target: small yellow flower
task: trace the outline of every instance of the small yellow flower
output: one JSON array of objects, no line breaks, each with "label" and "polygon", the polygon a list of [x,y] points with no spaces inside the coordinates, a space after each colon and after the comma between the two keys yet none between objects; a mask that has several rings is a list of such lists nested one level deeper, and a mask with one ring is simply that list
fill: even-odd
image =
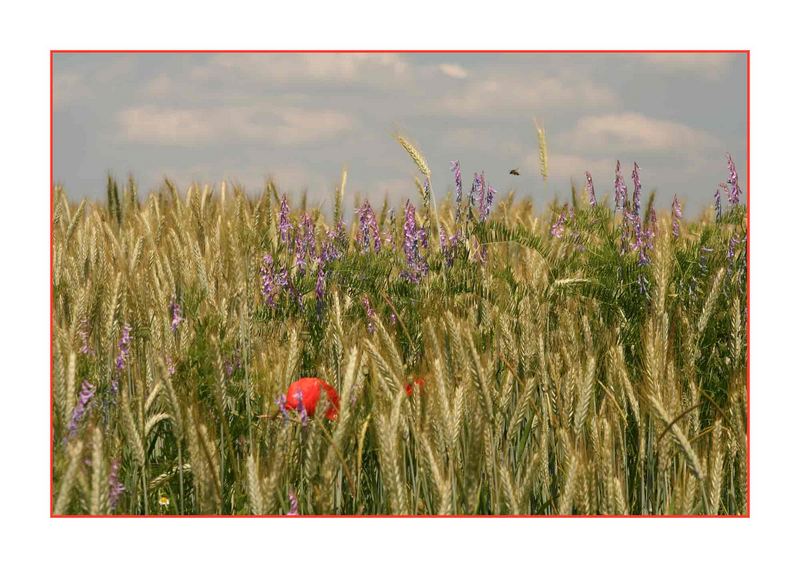
[{"label": "small yellow flower", "polygon": [[169,506],[170,502],[169,498],[167,496],[163,495],[159,497],[159,505],[163,507],[165,507]]}]

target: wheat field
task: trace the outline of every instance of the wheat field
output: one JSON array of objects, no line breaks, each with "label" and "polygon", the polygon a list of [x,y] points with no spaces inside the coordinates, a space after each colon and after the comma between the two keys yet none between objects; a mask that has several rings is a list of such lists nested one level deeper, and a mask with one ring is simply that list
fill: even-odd
[{"label": "wheat field", "polygon": [[[746,206],[738,202],[736,175],[729,178],[727,203],[711,204],[693,219],[684,218],[677,198],[671,210],[657,211],[652,193],[643,205],[638,170],[634,169],[632,199],[619,173],[614,196],[595,196],[590,175],[568,202],[543,203],[506,194],[501,200],[479,172],[462,188],[460,164],[454,163],[455,190],[436,203],[427,162],[409,141],[399,140],[420,170],[419,192],[375,208],[347,191],[346,172],[333,192],[333,213],[327,214],[302,196],[284,196],[271,181],[257,197],[236,186],[191,186],[183,192],[166,180],[161,189],[140,199],[133,179],[121,186],[109,177],[107,201],[70,202],[61,186],[53,188],[52,499],[54,515],[669,515],[748,515],[748,454]],[[280,397],[298,377],[321,377],[337,390],[341,402],[334,420],[280,410]],[[355,214],[344,214],[348,202],[355,202]]]}]

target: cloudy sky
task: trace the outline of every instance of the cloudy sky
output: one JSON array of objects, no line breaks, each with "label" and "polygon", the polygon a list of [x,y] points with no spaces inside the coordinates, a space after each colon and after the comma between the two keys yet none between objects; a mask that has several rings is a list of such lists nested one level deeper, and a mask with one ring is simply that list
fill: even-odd
[{"label": "cloudy sky", "polygon": [[[343,165],[349,169],[348,190],[378,200],[387,194],[394,202],[415,195],[413,164],[391,135],[399,131],[416,143],[431,165],[434,190],[441,196],[454,186],[448,162],[459,159],[466,174],[482,170],[501,194],[513,189],[519,195],[532,195],[539,207],[554,196],[567,197],[572,179],[582,189],[589,169],[599,193],[611,193],[616,159],[621,161],[628,180],[634,159],[639,164],[645,191],[655,189],[662,207],[677,194],[691,214],[709,203],[717,184],[726,178],[726,152],[731,152],[743,182],[746,177],[746,55],[726,54],[387,54],[55,54],[54,61],[54,176],[71,197],[105,198],[105,176],[109,171],[122,178],[132,172],[143,190],[155,189],[166,175],[183,187],[193,181],[213,184],[226,179],[258,192],[270,175],[284,192],[307,191],[313,201],[329,200]],[[550,175],[546,185],[538,175],[538,149],[534,119],[546,129]],[[508,176],[510,168],[519,168],[520,177]]]}]

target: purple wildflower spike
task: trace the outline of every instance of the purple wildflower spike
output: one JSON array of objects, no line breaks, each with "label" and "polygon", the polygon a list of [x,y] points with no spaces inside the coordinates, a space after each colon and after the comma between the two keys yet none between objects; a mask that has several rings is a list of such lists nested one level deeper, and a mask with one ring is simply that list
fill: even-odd
[{"label": "purple wildflower spike", "polygon": [[303,392],[299,389],[295,394],[295,398],[297,402],[297,410],[300,416],[302,425],[307,426],[309,418],[308,414],[303,402]]},{"label": "purple wildflower spike", "polygon": [[742,241],[734,236],[730,236],[729,245],[728,249],[727,256],[728,261],[732,263],[735,255],[735,247]]},{"label": "purple wildflower spike", "polygon": [[[716,221],[718,223],[721,221],[722,215],[721,196],[719,191],[719,187],[715,190],[714,197],[714,205],[715,209]],[[720,185],[723,189],[727,189],[726,188],[725,184],[721,183]]]},{"label": "purple wildflower spike", "polygon": [[73,410],[68,427],[68,434],[67,438],[70,439],[76,434],[79,426],[88,409],[90,403],[95,393],[95,387],[89,382],[84,380],[82,384],[81,391],[78,396],[78,400]]},{"label": "purple wildflower spike", "polygon": [[375,319],[376,315],[374,310],[371,305],[367,296],[363,297],[363,302],[367,319],[367,330],[370,335],[374,334],[376,329],[375,324]]},{"label": "purple wildflower spike", "polygon": [[428,268],[427,262],[422,257],[420,253],[420,247],[427,247],[427,234],[424,228],[417,228],[415,210],[414,206],[407,200],[405,213],[404,234],[404,250],[407,262],[407,269],[401,275],[412,283],[418,283],[421,277],[427,274]]},{"label": "purple wildflower spike", "polygon": [[262,260],[262,265],[260,270],[261,280],[261,292],[270,307],[275,307],[275,296],[277,292],[275,288],[274,275],[273,259],[271,255],[265,254]]},{"label": "purple wildflower spike", "polygon": [[621,250],[624,254],[627,250],[634,251],[639,250],[641,243],[641,237],[640,220],[638,216],[629,210],[624,210],[623,216]]},{"label": "purple wildflower spike", "polygon": [[288,287],[288,274],[286,268],[278,270],[275,269],[274,263],[271,255],[265,254],[262,261],[262,265],[260,270],[262,295],[267,303],[271,307],[275,307],[277,295]]},{"label": "purple wildflower spike", "polygon": [[127,322],[123,326],[120,340],[118,344],[119,352],[115,362],[117,370],[123,370],[128,357],[130,346],[130,333],[132,328]]},{"label": "purple wildflower spike", "polygon": [[614,188],[615,186],[615,210],[621,210],[626,206],[627,198],[627,187],[625,184],[621,171],[621,165],[619,161],[617,161],[616,168],[616,174]]},{"label": "purple wildflower spike", "polygon": [[288,496],[290,505],[290,509],[286,514],[286,516],[299,516],[298,509],[298,501],[295,492],[289,489]]},{"label": "purple wildflower spike", "polygon": [[305,272],[309,258],[314,256],[316,241],[316,229],[312,218],[305,212],[301,226],[302,227],[298,227],[295,240],[295,262],[298,268],[299,274],[305,274]]},{"label": "purple wildflower spike", "polygon": [[289,218],[289,207],[287,201],[286,195],[282,196],[279,220],[279,230],[282,244],[290,244],[290,232],[292,228],[292,224]]},{"label": "purple wildflower spike", "polygon": [[176,300],[174,296],[170,303],[169,309],[170,309],[172,319],[171,324],[171,328],[174,333],[181,323],[186,320],[182,316],[182,312],[181,307]]},{"label": "purple wildflower spike", "polygon": [[109,489],[108,487],[109,505],[112,512],[115,509],[121,495],[125,490],[124,485],[119,480],[119,469],[120,463],[118,459],[115,459],[112,463],[108,481]]},{"label": "purple wildflower spike", "polygon": [[488,217],[490,210],[492,206],[496,191],[494,187],[488,184],[487,191],[487,195],[486,206],[484,212],[484,219]]},{"label": "purple wildflower spike", "polygon": [[461,169],[459,161],[451,161],[451,171],[454,172],[456,193],[455,199],[456,205],[456,223],[460,221],[462,194],[463,190]]},{"label": "purple wildflower spike", "polygon": [[165,359],[167,370],[170,377],[174,375],[176,371],[176,367],[174,362],[171,356],[167,355]]},{"label": "purple wildflower spike", "polygon": [[588,196],[589,202],[592,207],[595,207],[597,204],[594,185],[592,177],[589,171],[586,171],[585,173],[587,181],[586,189]]},{"label": "purple wildflower spike", "polygon": [[281,394],[275,401],[282,416],[283,414],[284,424],[288,421],[290,417],[286,408],[286,404],[287,400],[285,395]]},{"label": "purple wildflower spike", "polygon": [[680,234],[680,221],[682,218],[682,212],[680,203],[677,198],[677,195],[675,195],[673,200],[672,207],[672,228],[673,236],[677,238]]},{"label": "purple wildflower spike", "polygon": [[380,252],[381,244],[380,235],[375,214],[367,199],[357,211],[359,219],[359,241],[364,252],[368,252],[372,248],[376,253]]},{"label": "purple wildflower spike", "polygon": [[738,176],[735,165],[730,154],[729,153],[727,158],[728,162],[728,168],[729,172],[728,183],[730,187],[729,200],[730,204],[735,206],[739,203],[740,191],[738,180]]},{"label": "purple wildflower spike", "polygon": [[316,282],[315,291],[316,297],[318,304],[322,304],[324,297],[325,290],[326,284],[326,277],[324,269],[322,264],[320,261],[318,268],[317,278]]},{"label": "purple wildflower spike", "polygon": [[478,182],[478,198],[479,200],[478,205],[479,217],[480,221],[484,221],[485,217],[486,188],[485,180],[485,176],[482,171],[479,178],[476,173],[476,178]]},{"label": "purple wildflower spike", "polygon": [[80,323],[78,334],[81,339],[82,344],[80,349],[80,353],[87,355],[94,355],[94,350],[89,346],[90,333],[90,329],[88,319],[83,318]]},{"label": "purple wildflower spike", "polygon": [[634,166],[632,174],[633,184],[634,182],[633,205],[633,210],[638,217],[640,209],[641,184],[638,164],[634,161]]},{"label": "purple wildflower spike", "polygon": [[326,230],[326,237],[321,245],[320,261],[326,264],[331,261],[341,258],[343,252],[344,226],[340,220],[335,229],[330,229]]},{"label": "purple wildflower spike", "polygon": [[440,244],[445,265],[448,267],[452,266],[458,245],[460,241],[459,237],[460,235],[460,229],[453,235],[448,238],[446,229],[442,226],[440,234]]},{"label": "purple wildflower spike", "polygon": [[558,238],[562,238],[564,231],[564,225],[566,221],[567,215],[567,206],[565,205],[556,221],[553,224],[550,231],[551,236]]}]

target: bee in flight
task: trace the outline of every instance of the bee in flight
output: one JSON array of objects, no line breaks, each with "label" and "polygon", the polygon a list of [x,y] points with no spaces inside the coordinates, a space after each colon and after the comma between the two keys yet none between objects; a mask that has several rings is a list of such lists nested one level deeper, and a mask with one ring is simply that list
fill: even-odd
[{"label": "bee in flight", "polygon": [[519,176],[520,174],[518,170],[517,169],[513,169],[508,173],[511,175]]}]

